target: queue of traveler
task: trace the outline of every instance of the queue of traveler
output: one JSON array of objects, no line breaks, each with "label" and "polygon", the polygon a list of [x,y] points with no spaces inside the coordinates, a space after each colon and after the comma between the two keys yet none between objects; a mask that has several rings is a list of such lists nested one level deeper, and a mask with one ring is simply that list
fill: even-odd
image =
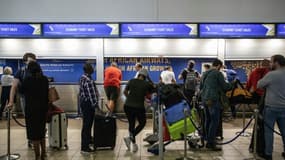
[{"label": "queue of traveler", "polygon": [[[12,107],[14,103],[16,94],[18,89],[20,95],[20,101],[25,116],[28,144],[32,143],[34,150],[36,159],[46,159],[45,138],[45,118],[48,108],[48,80],[43,74],[40,66],[36,61],[36,56],[32,53],[27,53],[23,56],[23,60],[26,66],[19,70],[13,79],[11,68],[7,67],[4,70],[4,74],[1,78],[2,89],[1,100],[1,116],[5,106]],[[256,102],[260,101],[261,97],[265,95],[264,122],[268,125],[264,125],[265,143],[263,158],[272,159],[273,137],[273,130],[276,121],[281,133],[284,146],[285,146],[285,61],[284,55],[273,55],[270,60],[263,60],[261,68],[256,68],[249,76],[246,87],[252,94]],[[232,89],[233,85],[226,80],[222,70],[223,66],[223,62],[219,59],[215,59],[211,66],[208,64],[204,65],[205,72],[201,74],[195,70],[195,61],[192,60],[188,61],[187,67],[180,72],[178,79],[183,79],[183,93],[190,102],[193,96],[200,96],[203,104],[206,109],[206,148],[216,151],[222,150],[217,146],[216,139],[216,135],[222,106],[220,96],[225,92]],[[124,108],[128,121],[129,129],[128,127],[129,135],[123,138],[128,150],[137,151],[136,137],[143,129],[146,123],[146,119],[144,103],[145,97],[153,92],[155,87],[150,78],[147,70],[143,68],[142,64],[137,63],[135,68],[137,72],[133,79],[129,80],[123,92],[126,97]],[[94,152],[89,146],[91,142],[91,130],[93,123],[95,108],[98,107],[99,93],[92,77],[94,70],[91,64],[86,63],[83,67],[84,74],[80,77],[80,105],[83,115],[83,122],[81,134],[81,151],[87,153]],[[106,106],[111,114],[116,111],[116,101],[120,92],[120,85],[122,78],[122,74],[116,63],[112,62],[110,66],[105,69],[104,74],[104,87],[108,102]],[[160,82],[164,84],[169,84],[176,83],[175,75],[171,66],[167,66],[160,76]],[[285,151],[281,154],[285,158]],[[136,120],[139,122],[136,127]]]}]

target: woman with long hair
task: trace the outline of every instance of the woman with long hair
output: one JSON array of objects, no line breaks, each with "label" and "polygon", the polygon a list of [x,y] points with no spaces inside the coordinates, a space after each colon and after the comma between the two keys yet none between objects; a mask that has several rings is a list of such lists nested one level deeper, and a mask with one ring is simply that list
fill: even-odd
[{"label": "woman with long hair", "polygon": [[47,77],[42,74],[41,68],[39,64],[35,62],[30,62],[27,68],[30,74],[30,75],[25,78],[22,85],[25,98],[25,111],[26,115],[25,115],[27,134],[27,138],[33,142],[34,149],[36,160],[41,160],[45,159],[46,155],[45,134],[46,126],[45,128],[46,122],[46,116],[48,109],[48,90],[49,86]]}]

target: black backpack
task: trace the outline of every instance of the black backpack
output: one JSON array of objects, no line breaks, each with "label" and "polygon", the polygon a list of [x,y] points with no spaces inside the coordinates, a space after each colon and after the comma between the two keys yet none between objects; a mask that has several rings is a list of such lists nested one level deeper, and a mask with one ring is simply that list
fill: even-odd
[{"label": "black backpack", "polygon": [[187,72],[184,84],[184,88],[185,90],[194,91],[196,90],[196,87],[198,83],[197,78],[197,74],[195,70],[191,70],[185,69],[186,73]]},{"label": "black backpack", "polygon": [[160,84],[159,89],[160,102],[166,106],[166,108],[171,106],[175,104],[180,102],[183,98],[183,96],[182,92],[180,88],[177,84]]}]

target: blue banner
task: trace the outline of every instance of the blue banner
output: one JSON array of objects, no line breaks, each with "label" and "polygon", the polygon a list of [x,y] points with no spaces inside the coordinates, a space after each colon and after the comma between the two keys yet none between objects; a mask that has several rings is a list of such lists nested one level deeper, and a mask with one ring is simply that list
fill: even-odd
[{"label": "blue banner", "polygon": [[[164,70],[165,66],[171,66],[175,74],[176,79],[177,83],[183,83],[183,81],[178,79],[178,76],[184,68],[187,68],[187,65],[189,58],[151,58],[145,57],[147,58],[129,57],[120,57],[116,58],[105,58],[104,68],[109,67],[111,62],[117,62],[119,68],[121,69],[122,73],[122,77],[123,81],[127,81],[133,78],[136,74],[135,66],[136,62],[140,62],[143,66],[143,68],[147,69],[151,78],[153,82],[158,83],[159,81],[160,75],[163,70]],[[210,63],[214,60],[205,58],[204,59],[195,58],[190,60],[195,60],[196,64],[195,63],[195,68],[200,74],[203,70],[202,65],[207,62]]]},{"label": "blue banner", "polygon": [[[38,60],[39,63],[43,71],[44,75],[45,75],[48,77],[53,77],[55,83],[78,83],[81,76],[84,72],[83,71],[83,66],[86,62],[88,60]],[[96,70],[92,75],[93,79],[96,80]],[[95,71],[96,69],[96,63],[94,59],[94,62],[92,62],[94,69]]]},{"label": "blue banner", "polygon": [[47,37],[118,37],[119,34],[118,29],[118,24],[43,24],[43,35]]},{"label": "blue banner", "polygon": [[0,24],[0,37],[33,37],[40,36],[41,34],[41,25],[39,24]]},{"label": "blue banner", "polygon": [[5,67],[11,67],[12,69],[12,74],[15,75],[15,74],[18,69],[18,64],[19,60],[13,59],[0,59],[0,75],[2,75]]},{"label": "blue banner", "polygon": [[197,24],[141,24],[128,23],[124,24],[121,24],[121,36],[124,37],[196,37],[197,35]]},{"label": "blue banner", "polygon": [[277,36],[280,37],[285,37],[285,24],[278,24],[277,27]]},{"label": "blue banner", "polygon": [[219,37],[226,37],[224,38],[231,37],[265,37],[274,36],[275,34],[275,29],[274,24],[200,24],[199,29],[199,33],[200,37],[214,37],[212,38]]}]

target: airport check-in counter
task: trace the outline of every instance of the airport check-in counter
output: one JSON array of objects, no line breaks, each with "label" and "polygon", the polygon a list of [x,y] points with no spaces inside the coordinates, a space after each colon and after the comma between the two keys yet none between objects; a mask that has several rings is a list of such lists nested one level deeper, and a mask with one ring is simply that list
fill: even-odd
[{"label": "airport check-in counter", "polygon": [[[58,101],[54,102],[54,104],[60,107],[66,112],[69,114],[76,114],[78,113],[79,101],[79,84],[56,84],[51,83],[50,86],[51,87],[55,87],[59,94],[60,98]],[[121,84],[120,94],[119,99],[118,97],[116,111],[119,113],[124,113],[123,107],[124,105],[125,100],[125,96],[123,95],[123,91],[126,85],[126,81]],[[107,102],[107,99],[105,93],[104,88],[102,83],[96,85],[99,91],[100,95],[99,105],[101,105],[101,98],[104,98],[104,104],[108,103]],[[20,113],[21,111],[20,103],[19,102],[19,98],[17,98],[15,106],[15,111]]]},{"label": "airport check-in counter", "polygon": [[[54,104],[60,107],[68,114],[76,115],[78,114],[79,104],[79,84],[64,84],[52,83],[51,82],[50,87],[55,87],[57,90],[59,94],[60,98],[58,101],[54,102]],[[127,83],[128,82],[123,82],[121,83],[120,94],[116,104],[116,112],[120,114],[124,114],[124,103],[126,98],[123,93],[125,87]],[[96,83],[96,85],[100,94],[99,104],[101,107],[102,101],[102,97],[104,101],[103,104],[107,104],[107,98],[105,94],[104,87],[102,83]],[[14,111],[21,113],[21,107],[19,102],[19,98],[17,95]],[[246,111],[250,111],[251,109],[246,107]],[[103,108],[106,112],[106,109],[104,105]],[[241,109],[237,108],[237,112]],[[1,86],[0,88],[0,94],[1,92]]]},{"label": "airport check-in counter", "polygon": [[[54,102],[54,104],[58,106],[63,108],[67,113],[76,113],[78,112],[79,102],[79,86],[78,84],[66,85],[58,84],[54,85],[52,84],[49,86],[54,86],[57,90],[59,94],[60,98],[58,101]],[[124,113],[123,107],[124,105],[125,100],[125,96],[123,95],[123,91],[126,85],[126,82],[123,82],[121,85],[119,98],[118,98],[117,102],[116,111],[119,113]],[[105,94],[104,87],[102,83],[97,83],[96,85],[98,89],[100,96],[99,105],[102,105],[101,98],[104,98],[104,103],[102,104],[106,104],[107,102],[107,98]],[[104,105],[103,108],[105,107]]]}]

